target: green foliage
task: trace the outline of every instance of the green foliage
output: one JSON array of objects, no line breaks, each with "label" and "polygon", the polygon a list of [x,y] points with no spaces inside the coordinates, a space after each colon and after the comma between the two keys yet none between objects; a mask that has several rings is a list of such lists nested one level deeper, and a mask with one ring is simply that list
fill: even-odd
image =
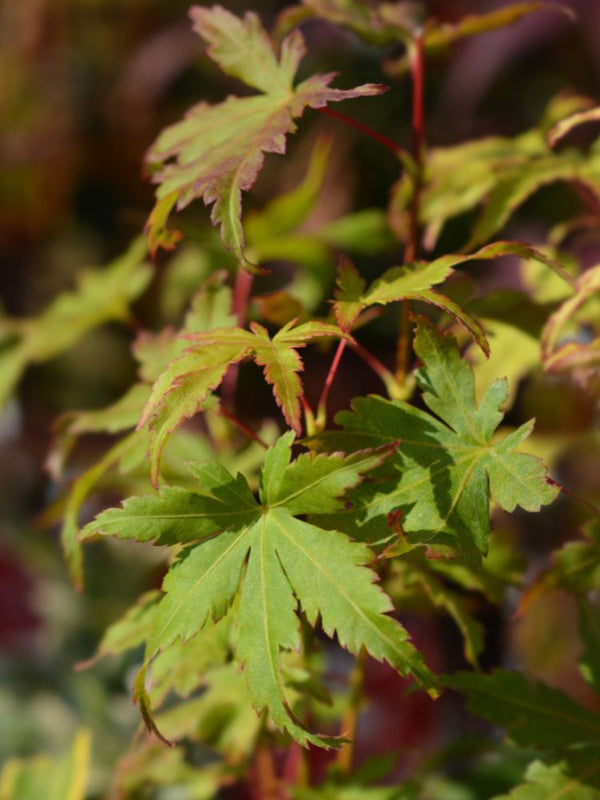
[{"label": "green foliage", "polygon": [[26,760],[12,760],[5,764],[0,775],[0,800],[32,800],[43,797],[53,800],[81,800],[85,799],[91,750],[91,738],[89,730],[81,730],[76,735],[69,751],[55,760],[45,755]]},{"label": "green foliage", "polygon": [[399,442],[396,455],[387,461],[376,482],[366,483],[350,494],[353,506],[335,515],[335,524],[372,541],[390,539],[390,515],[401,514],[401,526],[412,544],[426,544],[432,552],[460,554],[467,564],[477,568],[488,547],[490,498],[507,511],[513,511],[517,505],[534,512],[555,497],[557,490],[547,484],[545,468],[537,458],[517,452],[518,445],[531,433],[532,425],[528,422],[501,440],[491,441],[502,417],[499,409],[507,397],[506,380],[495,381],[477,406],[472,370],[461,357],[455,340],[450,336],[440,336],[429,322],[419,319],[414,347],[424,366],[416,374],[425,402],[433,415],[405,402],[373,397],[355,399],[352,412],[341,412],[337,419],[345,431],[325,434],[318,439],[320,446],[341,449],[345,451]]},{"label": "green foliage", "polygon": [[304,39],[298,30],[284,38],[278,55],[256,15],[249,11],[242,21],[221,6],[210,9],[195,6],[191,12],[195,30],[209,45],[207,53],[228,74],[241,80],[262,94],[249,97],[231,97],[216,107],[201,103],[189,112],[185,119],[164,131],[149,152],[148,160],[160,185],[155,208],[148,224],[150,246],[153,251],[159,246],[173,247],[174,233],[166,229],[166,221],[172,207],[182,208],[201,196],[206,204],[213,204],[212,222],[220,225],[223,241],[245,268],[255,272],[256,268],[244,255],[244,238],[241,223],[241,193],[251,188],[262,166],[265,153],[281,153],[285,151],[285,136],[296,129],[294,119],[302,115],[306,107],[321,108],[329,102],[382,93],[384,87],[369,84],[348,91],[328,88],[334,75],[314,75],[294,87],[294,77],[305,51]]},{"label": "green foliage", "polygon": [[320,615],[323,630],[356,655],[363,647],[376,658],[386,660],[403,674],[411,674],[435,694],[435,681],[408,640],[404,629],[384,613],[392,609],[391,603],[373,583],[376,575],[365,567],[373,557],[367,548],[334,531],[324,532],[297,517],[341,508],[338,497],[386,455],[359,454],[346,458],[320,456],[313,462],[308,454],[290,462],[293,434],[286,434],[267,452],[260,478],[260,504],[256,502],[242,475],[235,479],[217,464],[189,465],[203,492],[166,489],[156,498],[131,498],[121,510],[107,510],[84,530],[84,536],[100,533],[162,544],[200,542],[179,555],[163,584],[165,594],[160,603],[146,650],[147,661],[178,639],[189,640],[208,623],[222,619],[239,591],[237,657],[243,666],[253,704],[258,711],[268,709],[275,723],[290,732],[298,741],[333,745],[335,740],[310,734],[292,717],[283,693],[279,651],[299,649],[297,605],[312,626]]},{"label": "green foliage", "polygon": [[[71,580],[88,600],[96,654],[81,664],[114,687],[130,687],[148,736],[136,737],[116,766],[86,791],[90,745],[86,726],[63,757],[9,760],[0,776],[0,800],[113,798],[205,800],[232,793],[273,798],[365,800],[593,799],[600,789],[600,631],[597,596],[600,585],[600,534],[597,483],[599,441],[595,427],[600,389],[600,272],[585,249],[597,234],[600,203],[600,112],[595,102],[573,93],[556,96],[533,128],[514,136],[489,136],[448,146],[424,146],[425,58],[549,8],[570,15],[568,7],[525,1],[444,23],[426,17],[424,3],[369,4],[360,0],[305,0],[278,15],[270,35],[252,10],[240,17],[220,6],[191,8],[192,26],[226,80],[244,83],[241,93],[212,104],[201,101],[158,135],[145,161],[158,190],[146,227],[150,252],[181,247],[177,255],[162,254],[156,271],[145,262],[147,242],[137,238],[126,253],[103,270],[82,273],[75,290],[61,294],[38,316],[0,319],[0,404],[10,396],[26,368],[64,353],[89,331],[110,321],[132,355],[129,386],[122,380],[105,407],[65,411],[57,421],[48,466],[55,482],[44,520],[57,523]],[[411,76],[413,99],[412,144],[402,145],[326,106],[333,102],[382,95],[386,87],[368,82],[349,90],[329,88],[336,73],[318,73],[318,34],[308,61],[301,25],[309,19],[350,30],[360,59],[382,56],[388,77]],[[512,635],[515,609],[524,617],[556,595],[565,600],[571,673],[537,675],[531,650]],[[310,139],[311,109],[321,109],[387,148],[386,184],[378,199],[351,197],[358,157],[335,127]],[[451,717],[452,743],[437,723],[454,708],[432,706],[444,689],[461,692],[470,711],[493,729],[472,742],[463,719]],[[211,208],[212,229],[186,215],[179,232],[169,227],[171,215],[200,199]],[[536,245],[492,237],[535,216]],[[99,691],[89,704],[104,708],[105,732],[130,723],[122,707],[107,712]],[[549,184],[563,184],[564,220],[539,199]],[[264,155],[286,153],[288,136],[298,133],[301,141],[286,158],[291,173],[275,172]],[[575,484],[558,501],[557,472]],[[335,750],[323,771],[316,749]],[[481,669],[508,663],[528,665],[524,670]],[[63,599],[60,614],[67,620],[75,604]],[[394,739],[406,717],[412,730]],[[241,212],[252,189],[253,208]]]}]

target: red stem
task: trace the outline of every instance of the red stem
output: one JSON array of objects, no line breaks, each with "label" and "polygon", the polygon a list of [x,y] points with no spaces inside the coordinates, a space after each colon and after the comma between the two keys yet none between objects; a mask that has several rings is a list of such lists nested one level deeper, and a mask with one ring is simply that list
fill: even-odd
[{"label": "red stem", "polygon": [[[236,316],[239,327],[244,327],[246,322],[249,301],[254,275],[239,267],[235,280],[232,305],[233,305],[233,311]],[[224,405],[230,408],[234,408],[234,400],[239,370],[239,365],[234,364],[227,372],[224,378],[222,386],[222,396]]]},{"label": "red stem", "polygon": [[394,379],[392,374],[384,364],[358,342],[353,339],[349,342],[351,346],[355,351],[371,368],[380,378],[387,388]]},{"label": "red stem", "polygon": [[326,407],[329,393],[343,353],[347,343],[345,338],[340,340],[332,361],[329,371],[326,377],[322,393],[317,406],[317,419],[319,424],[325,426],[326,418]]},{"label": "red stem", "polygon": [[239,268],[236,276],[233,297],[233,311],[237,318],[239,327],[244,327],[246,321],[248,305],[254,276],[244,269]]},{"label": "red stem", "polygon": [[600,508],[599,508],[563,485],[550,477],[546,477],[546,482],[551,485],[557,487],[562,492],[594,512],[596,515],[600,516]]},{"label": "red stem", "polygon": [[[413,41],[410,53],[410,59],[412,86],[412,143],[415,172],[413,176],[413,191],[410,207],[410,235],[405,252],[404,259],[405,263],[413,262],[418,257],[419,242],[420,198],[422,186],[425,145],[424,85],[425,77],[423,35],[418,33]],[[395,378],[399,384],[403,384],[408,370],[411,340],[411,334],[409,321],[410,307],[409,300],[404,300],[401,305],[398,338],[397,342]]]},{"label": "red stem", "polygon": [[389,138],[366,125],[340,112],[328,107],[317,109],[322,113],[339,120],[357,129],[366,134],[398,156],[405,154],[404,148]]},{"label": "red stem", "polygon": [[239,429],[256,442],[266,449],[268,449],[268,446],[261,437],[257,434],[247,425],[240,420],[233,414],[222,407],[220,410],[221,415],[225,417],[229,420]]}]

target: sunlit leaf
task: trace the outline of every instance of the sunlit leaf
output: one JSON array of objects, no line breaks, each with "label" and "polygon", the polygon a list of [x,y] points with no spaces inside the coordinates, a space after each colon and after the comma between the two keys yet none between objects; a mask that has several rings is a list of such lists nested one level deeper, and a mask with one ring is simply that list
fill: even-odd
[{"label": "sunlit leaf", "polygon": [[241,224],[241,195],[253,185],[262,166],[265,153],[284,153],[286,144],[286,135],[296,130],[294,119],[300,117],[307,107],[320,108],[332,101],[381,94],[383,86],[368,84],[349,90],[330,89],[329,85],[334,75],[313,75],[294,87],[294,76],[305,51],[303,36],[296,30],[286,37],[277,53],[255,13],[247,11],[242,20],[223,7],[205,8],[196,5],[191,11],[195,31],[208,42],[208,54],[226,71],[262,93],[247,97],[230,97],[218,105],[198,104],[189,111],[183,120],[167,128],[152,146],[147,157],[155,182],[159,184],[156,208],[147,227],[152,250],[163,244],[172,245],[174,235],[165,229],[166,218],[173,204],[179,211],[198,197],[212,207],[212,223],[220,226],[223,242],[231,250],[242,266],[251,271],[258,269],[244,256],[244,236]]},{"label": "sunlit leaf", "polygon": [[[291,713],[284,692],[280,667],[281,651],[299,649],[298,606],[313,627],[319,618],[323,631],[355,654],[363,647],[377,659],[385,659],[403,674],[411,674],[426,688],[435,694],[435,681],[408,640],[405,630],[386,613],[392,609],[389,599],[374,583],[375,575],[366,565],[373,559],[369,549],[336,531],[324,531],[297,516],[343,506],[338,497],[361,480],[361,474],[379,465],[389,451],[339,456],[302,457],[290,462],[293,435],[287,433],[267,452],[261,476],[259,504],[241,475],[235,479],[217,464],[191,465],[200,487],[196,493],[168,487],[155,497],[129,498],[121,509],[107,510],[85,529],[84,535],[106,534],[165,544],[197,542],[183,551],[165,579],[154,628],[147,644],[147,662],[178,639],[189,640],[213,620],[220,620],[238,597],[236,655],[242,666],[256,710],[268,709],[275,724],[303,743],[311,742],[333,747],[337,740],[310,733]],[[135,685],[137,695],[148,726],[155,729],[145,688],[145,668]]]},{"label": "sunlit leaf", "polygon": [[140,426],[148,424],[153,436],[150,454],[152,481],[157,482],[160,456],[166,439],[184,420],[203,408],[212,391],[220,385],[229,366],[251,356],[264,370],[265,379],[272,385],[275,398],[291,428],[300,432],[300,398],[302,394],[302,385],[298,375],[303,365],[297,350],[315,338],[342,335],[337,326],[314,321],[294,327],[293,322],[286,325],[271,338],[265,328],[257,323],[251,323],[251,332],[238,328],[227,328],[189,334],[186,339],[192,342],[181,357],[172,362],[155,383],[140,422]]},{"label": "sunlit leaf", "polygon": [[355,399],[352,412],[341,412],[335,421],[344,426],[344,431],[326,433],[314,439],[320,448],[348,451],[398,441],[396,455],[385,462],[377,481],[366,482],[348,494],[353,506],[335,513],[328,524],[326,517],[318,516],[317,520],[373,541],[389,539],[391,533],[388,514],[402,512],[402,527],[412,543],[424,543],[447,554],[459,553],[472,565],[477,565],[488,547],[490,499],[509,512],[518,506],[534,512],[555,498],[556,489],[546,484],[546,469],[538,459],[517,451],[532,430],[532,423],[527,423],[504,438],[496,440],[494,433],[502,418],[501,408],[507,396],[506,380],[495,380],[477,405],[472,369],[461,356],[453,336],[440,334],[431,323],[419,318],[414,349],[424,365],[416,374],[430,413],[400,401],[389,401],[373,396]]}]

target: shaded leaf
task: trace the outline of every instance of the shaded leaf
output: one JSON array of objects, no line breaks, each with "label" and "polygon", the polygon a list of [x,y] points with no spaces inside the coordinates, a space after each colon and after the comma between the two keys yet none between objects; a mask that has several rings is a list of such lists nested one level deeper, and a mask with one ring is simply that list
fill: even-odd
[{"label": "shaded leaf", "polygon": [[579,659],[580,670],[588,684],[600,695],[600,618],[597,605],[580,597],[578,602],[579,620],[579,633],[585,649]]},{"label": "shaded leaf", "polygon": [[143,239],[137,239],[126,253],[101,270],[85,271],[81,273],[78,286],[74,291],[62,292],[38,317],[15,319],[5,318],[0,321],[0,337],[3,349],[0,359],[0,406],[6,401],[25,368],[30,364],[46,361],[76,344],[86,332],[108,321],[127,319],[130,303],[143,292],[151,279],[152,271],[149,265],[144,263],[146,248]]},{"label": "shaded leaf", "polygon": [[444,684],[467,694],[469,710],[494,724],[505,728],[510,738],[520,745],[554,751],[559,751],[577,744],[600,741],[600,718],[561,691],[541,682],[530,680],[521,673],[498,670],[489,675],[461,672],[444,678]]},{"label": "shaded leaf", "polygon": [[12,759],[6,762],[0,775],[0,800],[67,800],[85,800],[91,749],[91,733],[83,728],[76,735],[69,751],[59,757],[51,758],[45,755],[23,760]]}]

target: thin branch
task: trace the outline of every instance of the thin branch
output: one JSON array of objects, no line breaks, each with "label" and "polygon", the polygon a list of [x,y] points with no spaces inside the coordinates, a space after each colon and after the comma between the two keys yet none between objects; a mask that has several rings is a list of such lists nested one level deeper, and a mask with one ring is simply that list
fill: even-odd
[{"label": "thin branch", "polygon": [[326,377],[321,396],[318,403],[317,408],[316,422],[317,428],[321,429],[325,427],[326,423],[327,409],[326,411],[327,402],[332,383],[337,372],[341,358],[348,341],[344,338],[339,342],[328,373]]},{"label": "thin branch", "polygon": [[409,155],[402,146],[367,125],[356,120],[355,119],[329,107],[324,107],[319,109],[320,113],[327,115],[345,123],[364,133],[385,147],[397,156],[405,159]]},{"label": "thin branch", "polygon": [[240,420],[233,414],[223,407],[221,407],[220,414],[225,417],[250,438],[260,444],[263,448],[268,449],[268,446],[262,438],[246,424]]},{"label": "thin branch", "polygon": [[[413,177],[413,189],[410,207],[410,234],[404,257],[405,264],[413,261],[418,257],[419,242],[420,201],[422,188],[425,148],[424,80],[425,73],[423,37],[421,33],[415,36],[410,49],[410,57],[412,88],[412,135],[413,157],[416,168]],[[395,377],[398,384],[403,385],[408,371],[411,342],[411,333],[409,321],[410,311],[410,302],[406,300],[401,303],[396,355],[396,366]]]}]

